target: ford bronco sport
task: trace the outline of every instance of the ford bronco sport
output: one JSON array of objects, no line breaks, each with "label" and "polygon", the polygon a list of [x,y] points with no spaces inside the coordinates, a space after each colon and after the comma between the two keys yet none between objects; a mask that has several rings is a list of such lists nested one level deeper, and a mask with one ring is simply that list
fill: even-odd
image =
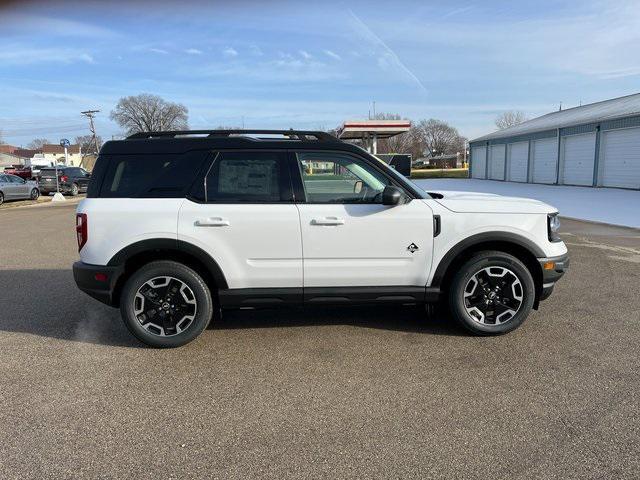
[{"label": "ford bronco sport", "polygon": [[360,148],[322,132],[217,130],[136,134],[124,140],[107,142],[101,149],[85,198],[78,206],[76,231],[81,261],[72,266],[78,288],[108,305],[119,307],[126,326],[139,340],[154,347],[177,347],[196,338],[223,309],[330,304],[432,304],[445,299],[454,318],[475,335],[501,334],[517,328],[540,302],[548,297],[568,265],[567,249],[558,236],[558,213],[555,208],[535,200],[456,192],[424,192],[392,168]]}]

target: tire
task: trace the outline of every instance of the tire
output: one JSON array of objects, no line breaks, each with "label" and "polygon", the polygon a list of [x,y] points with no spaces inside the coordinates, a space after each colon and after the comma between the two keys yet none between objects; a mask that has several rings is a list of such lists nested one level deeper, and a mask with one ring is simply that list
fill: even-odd
[{"label": "tire", "polygon": [[[182,346],[192,341],[208,326],[214,310],[211,292],[202,278],[192,269],[180,263],[172,261],[154,261],[142,267],[129,278],[123,288],[120,303],[121,315],[126,326],[134,336],[147,345],[158,348],[172,348]],[[179,291],[168,292],[175,287],[179,287]]]},{"label": "tire", "polygon": [[31,200],[36,200],[39,198],[40,194],[39,190],[37,188],[33,188],[31,192],[30,197]]},{"label": "tire", "polygon": [[4,195],[1,191],[0,193],[0,204],[1,206],[4,202]]},{"label": "tire", "polygon": [[449,290],[449,307],[455,319],[465,328],[476,335],[500,335],[518,328],[528,316],[533,306],[535,298],[535,285],[531,274],[525,265],[515,257],[504,252],[494,251],[484,251],[476,254],[466,262],[462,266],[453,278]]},{"label": "tire", "polygon": [[76,196],[78,195],[79,191],[79,186],[75,183],[73,183],[70,190],[70,195],[75,197]]}]

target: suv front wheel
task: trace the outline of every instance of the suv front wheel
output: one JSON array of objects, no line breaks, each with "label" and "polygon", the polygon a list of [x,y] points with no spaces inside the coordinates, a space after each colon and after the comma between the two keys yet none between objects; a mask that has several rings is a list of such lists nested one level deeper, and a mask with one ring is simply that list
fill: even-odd
[{"label": "suv front wheel", "polygon": [[513,330],[522,324],[529,314],[533,306],[535,298],[535,285],[531,274],[525,265],[515,257],[504,252],[494,251],[487,251],[476,254],[464,263],[453,279],[449,291],[449,302],[451,311],[458,322],[473,333],[479,335],[494,335],[506,333]]},{"label": "suv front wheel", "polygon": [[160,348],[170,348],[184,345],[195,339],[207,326],[213,314],[213,304],[210,290],[199,274],[185,265],[171,261],[155,261],[146,265],[136,272],[127,280],[122,293],[120,304],[121,313],[125,324],[132,334],[147,345]]}]

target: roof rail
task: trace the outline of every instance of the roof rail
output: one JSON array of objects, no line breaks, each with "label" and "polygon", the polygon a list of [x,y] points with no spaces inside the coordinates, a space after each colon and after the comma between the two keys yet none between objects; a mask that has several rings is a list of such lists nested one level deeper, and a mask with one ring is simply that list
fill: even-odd
[{"label": "roof rail", "polygon": [[174,131],[152,132],[142,132],[133,134],[127,137],[126,140],[137,139],[172,138],[194,135],[210,137],[223,137],[249,135],[282,135],[293,140],[307,141],[311,140],[320,141],[330,141],[335,142],[340,140],[328,133],[320,131],[280,130],[263,130],[241,129],[234,129],[232,130],[194,130]]}]

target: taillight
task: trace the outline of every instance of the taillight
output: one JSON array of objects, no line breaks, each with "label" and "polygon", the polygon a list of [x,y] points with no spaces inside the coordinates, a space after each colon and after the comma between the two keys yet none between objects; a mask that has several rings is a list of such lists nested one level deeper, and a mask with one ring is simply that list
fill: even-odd
[{"label": "taillight", "polygon": [[77,213],[76,218],[76,230],[78,246],[79,252],[87,242],[87,214],[83,213]]},{"label": "taillight", "polygon": [[64,183],[68,181],[68,176],[64,175],[62,177],[61,175],[60,181]]}]

